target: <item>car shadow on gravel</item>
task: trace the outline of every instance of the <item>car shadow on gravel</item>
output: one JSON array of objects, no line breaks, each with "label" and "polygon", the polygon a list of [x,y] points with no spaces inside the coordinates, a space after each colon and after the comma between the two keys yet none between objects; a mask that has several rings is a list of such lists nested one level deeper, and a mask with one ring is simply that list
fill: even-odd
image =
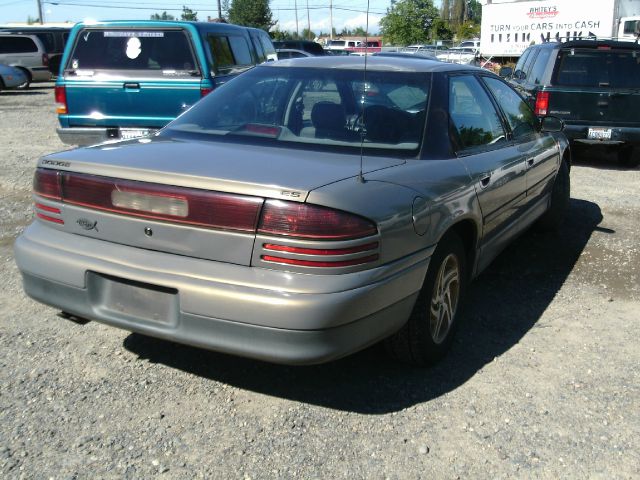
[{"label": "car shadow on gravel", "polygon": [[272,396],[318,405],[339,410],[370,414],[383,414],[400,410],[431,400],[455,389],[466,382],[488,363],[514,346],[537,322],[569,275],[594,230],[609,231],[598,226],[602,219],[600,208],[593,202],[572,199],[567,220],[561,231],[551,234],[528,232],[511,245],[493,263],[471,286],[464,316],[451,352],[437,365],[428,369],[415,368],[395,363],[385,356],[380,345],[326,365],[299,367],[281,366],[235,357],[177,344],[136,334],[129,335],[124,342],[124,347],[141,358],[236,387]]}]

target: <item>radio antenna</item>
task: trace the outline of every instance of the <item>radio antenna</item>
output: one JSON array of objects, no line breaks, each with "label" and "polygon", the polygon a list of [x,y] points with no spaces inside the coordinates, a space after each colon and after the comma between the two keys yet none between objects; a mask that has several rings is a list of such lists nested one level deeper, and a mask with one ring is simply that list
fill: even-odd
[{"label": "radio antenna", "polygon": [[361,143],[360,148],[360,164],[359,173],[357,178],[358,182],[362,183],[366,182],[363,175],[363,169],[364,139],[366,134],[365,111],[366,92],[367,86],[366,82],[367,80],[367,68],[368,46],[368,34],[369,18],[370,0],[367,0],[366,19],[366,24],[364,46],[364,63],[363,80],[361,102],[362,111],[361,116],[361,120],[362,126],[360,130]]}]

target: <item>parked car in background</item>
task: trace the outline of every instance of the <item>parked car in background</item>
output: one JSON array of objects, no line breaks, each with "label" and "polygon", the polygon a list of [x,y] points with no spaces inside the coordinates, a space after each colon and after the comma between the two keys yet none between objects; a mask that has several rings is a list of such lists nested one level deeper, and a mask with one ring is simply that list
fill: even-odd
[{"label": "parked car in background", "polygon": [[17,88],[27,83],[28,80],[25,72],[17,68],[6,65],[0,64],[0,91],[7,89]]},{"label": "parked car in background", "polygon": [[551,115],[561,118],[565,124],[565,132],[575,149],[598,146],[616,149],[621,164],[632,167],[640,164],[640,57],[640,44],[607,40],[579,40],[560,43],[554,42],[531,46],[523,54],[512,72],[507,71],[511,83],[529,102],[539,116]]},{"label": "parked car in background", "polygon": [[6,32],[0,32],[0,63],[5,64],[20,69],[24,74],[27,80],[20,88],[27,88],[31,82],[42,82],[51,80],[51,74],[48,67],[49,63],[49,58],[42,43],[36,35],[29,35]]},{"label": "parked car in background", "polygon": [[287,40],[283,41],[273,41],[273,44],[276,50],[289,49],[304,51],[312,55],[317,56],[325,55],[326,53],[322,46],[318,43],[313,41],[307,40]]},{"label": "parked car in background", "polygon": [[352,56],[284,60],[260,65],[226,83],[152,137],[65,151],[44,157],[38,163],[34,183],[36,219],[15,242],[15,256],[28,295],[73,315],[153,336],[268,361],[295,364],[319,363],[344,356],[386,338],[389,351],[398,359],[420,365],[433,363],[444,355],[452,341],[469,280],[477,275],[519,234],[535,223],[548,229],[560,226],[569,198],[570,153],[559,120],[549,117],[540,122],[522,99],[506,82],[485,70],[412,57]]},{"label": "parked car in background", "polygon": [[441,45],[437,45],[431,44],[432,45],[420,44],[415,44],[402,48],[401,52],[403,52],[435,58],[437,53],[448,50],[447,48]]},{"label": "parked car in background", "polygon": [[465,64],[471,64],[475,63],[478,57],[477,51],[473,48],[469,47],[453,47],[453,48],[440,52],[436,53],[436,58],[439,60],[452,63]]},{"label": "parked car in background", "polygon": [[278,59],[267,32],[261,30],[220,23],[207,23],[172,21],[110,21],[75,25],[67,45],[55,89],[60,127],[57,132],[64,143],[82,145],[99,143],[108,140],[123,139],[148,135],[165,125],[207,94],[235,76],[259,63]]},{"label": "parked car in background", "polygon": [[279,60],[296,58],[300,58],[309,57],[314,55],[308,52],[302,50],[285,48],[276,48],[276,52]]},{"label": "parked car in background", "polygon": [[325,46],[325,50],[330,52],[333,51],[344,51],[349,48],[361,47],[363,42],[360,40],[349,40],[338,39],[334,40],[329,40]]},{"label": "parked car in background", "polygon": [[71,27],[52,27],[30,26],[24,26],[20,27],[1,27],[0,31],[22,34],[33,35],[37,36],[43,45],[48,57],[48,61],[49,71],[54,75],[58,74],[60,64],[65,45],[70,33]]}]

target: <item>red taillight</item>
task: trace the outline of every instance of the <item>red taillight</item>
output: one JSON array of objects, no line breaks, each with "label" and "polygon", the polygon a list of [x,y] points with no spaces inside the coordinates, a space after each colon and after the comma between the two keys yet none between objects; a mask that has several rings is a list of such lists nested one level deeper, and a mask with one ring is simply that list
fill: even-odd
[{"label": "red taillight", "polygon": [[536,115],[547,115],[548,111],[549,103],[549,92],[542,91],[538,91],[536,98],[535,109],[534,111]]},{"label": "red taillight", "polygon": [[40,196],[57,200],[62,200],[62,193],[60,179],[60,172],[55,170],[37,168],[34,178],[33,187],[34,193]]},{"label": "red taillight", "polygon": [[204,97],[213,91],[213,88],[209,87],[201,87],[200,90],[201,97]]},{"label": "red taillight", "polygon": [[42,62],[45,67],[48,67],[49,65],[49,59],[48,54],[44,53],[42,55]]},{"label": "red taillight", "polygon": [[62,173],[63,192],[62,200],[67,203],[117,213],[121,213],[140,217],[213,228],[255,232],[259,213],[263,200],[260,198],[155,184],[81,174]]},{"label": "red taillight", "polygon": [[66,94],[66,90],[64,86],[55,86],[55,101],[57,104],[56,114],[64,114],[68,113]]},{"label": "red taillight", "polygon": [[376,226],[371,222],[358,216],[338,210],[302,203],[274,200],[268,200],[265,204],[258,229],[259,233],[271,235],[279,235],[320,240],[343,240],[360,238],[372,235],[377,232]]}]

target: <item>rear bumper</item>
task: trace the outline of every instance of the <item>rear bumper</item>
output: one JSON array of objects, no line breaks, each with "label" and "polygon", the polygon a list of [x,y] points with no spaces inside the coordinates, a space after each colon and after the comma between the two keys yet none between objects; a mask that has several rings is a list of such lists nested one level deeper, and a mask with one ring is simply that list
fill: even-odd
[{"label": "rear bumper", "polygon": [[110,141],[116,141],[128,138],[135,138],[125,136],[129,133],[144,130],[147,136],[155,133],[158,129],[139,129],[92,127],[61,127],[56,130],[59,137],[62,142],[69,145],[77,145],[81,146],[94,145]]},{"label": "rear bumper", "polygon": [[52,77],[51,73],[48,68],[49,67],[30,67],[29,69],[32,78],[32,82],[46,82],[50,81]]},{"label": "rear bumper", "polygon": [[[406,321],[414,304],[428,266],[431,249],[404,260],[365,272],[341,275],[302,275],[189,258],[118,245],[47,228],[36,221],[15,242],[15,258],[23,277],[25,291],[32,298],[70,313],[131,331],[218,351],[279,363],[294,364],[314,364],[332,360],[364,348],[397,331]],[[165,301],[152,291],[147,310],[162,312],[152,319],[145,309],[126,308],[126,299],[114,297],[113,291],[141,289],[144,307],[146,286],[158,286],[158,290],[174,292],[166,312],[154,306]],[[94,257],[85,252],[96,252]]]},{"label": "rear bumper", "polygon": [[[621,127],[602,125],[576,125],[566,124],[563,131],[570,141],[590,145],[608,145],[612,146],[628,144],[633,144],[640,145],[640,127]],[[603,140],[588,139],[588,134],[589,128],[611,128],[611,139]]]}]

